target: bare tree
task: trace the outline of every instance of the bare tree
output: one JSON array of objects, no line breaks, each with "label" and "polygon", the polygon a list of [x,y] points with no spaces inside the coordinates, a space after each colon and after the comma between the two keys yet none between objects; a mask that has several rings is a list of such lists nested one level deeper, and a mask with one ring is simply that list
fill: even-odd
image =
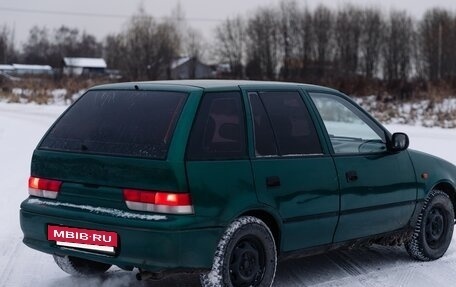
[{"label": "bare tree", "polygon": [[79,42],[79,30],[75,28],[71,28],[66,26],[62,26],[56,30],[55,30],[52,44],[51,46],[55,57],[57,61],[61,61],[62,57],[73,57],[78,56],[77,51],[78,46]]},{"label": "bare tree", "polygon": [[125,63],[125,55],[126,51],[124,35],[122,34],[113,34],[109,35],[105,38],[103,54],[108,66],[109,67],[115,69],[122,69]]},{"label": "bare tree", "polygon": [[411,96],[411,87],[408,83],[408,80],[411,74],[413,47],[413,41],[415,32],[411,17],[404,12],[392,11],[386,24],[385,35],[385,44],[383,48],[384,68],[384,78],[387,80],[389,88],[397,90],[399,95],[403,98]]},{"label": "bare tree", "polygon": [[264,8],[257,11],[257,13],[249,21],[247,29],[248,42],[247,51],[248,63],[246,69],[247,76],[251,78],[272,80],[276,79],[280,53],[279,51],[280,47],[277,12],[274,9]]},{"label": "bare tree", "polygon": [[306,6],[301,12],[301,16],[299,21],[298,32],[296,36],[298,43],[298,53],[300,60],[300,78],[308,78],[309,67],[311,64],[313,58],[313,54],[315,44],[313,30],[313,19],[312,14]]},{"label": "bare tree", "polygon": [[170,22],[157,23],[152,16],[148,15],[143,11],[141,11],[131,18],[127,28],[122,34],[120,38],[124,43],[120,45],[124,50],[125,59],[121,62],[127,78],[135,80],[153,80],[162,77],[170,77],[170,67],[173,60],[177,57],[180,47],[180,39],[176,27]]},{"label": "bare tree", "polygon": [[297,77],[295,67],[299,61],[299,39],[298,35],[300,30],[300,22],[301,16],[299,13],[299,9],[296,1],[283,1],[280,4],[280,15],[279,22],[280,43],[282,50],[282,62],[281,75],[286,80],[292,79]]},{"label": "bare tree", "polygon": [[45,27],[33,26],[29,32],[28,38],[26,42],[23,46],[23,61],[30,64],[48,64],[52,53],[51,48],[51,43],[49,30]]},{"label": "bare tree", "polygon": [[355,75],[358,69],[359,56],[360,52],[360,43],[362,28],[361,24],[362,22],[362,11],[351,5],[349,5],[338,11],[334,28],[335,39],[338,67],[337,71],[341,76],[346,78]]},{"label": "bare tree", "polygon": [[43,64],[50,65],[54,67],[58,67],[62,65],[62,59],[65,57],[97,57],[101,56],[102,45],[98,42],[94,36],[84,32],[82,36],[77,28],[71,28],[66,26],[62,26],[51,33],[46,27],[41,27],[35,26],[30,30],[28,39],[24,45],[22,58],[24,62],[31,64]]},{"label": "bare tree", "polygon": [[380,11],[377,9],[369,8],[371,9],[364,9],[362,12],[362,19],[360,24],[362,31],[360,42],[360,49],[362,65],[362,72],[364,76],[368,79],[372,79],[376,73],[380,59],[381,49],[384,28],[385,24]]},{"label": "bare tree", "polygon": [[196,73],[197,63],[203,56],[204,51],[203,46],[203,38],[202,34],[198,31],[190,27],[188,28],[184,40],[183,38],[184,44],[185,53],[190,59],[189,79],[193,79],[196,78]]},{"label": "bare tree", "polygon": [[15,50],[14,43],[14,34],[7,26],[4,26],[0,27],[0,63],[9,63],[17,59],[17,51]]},{"label": "bare tree", "polygon": [[315,63],[317,66],[315,70],[316,72],[316,77],[319,79],[325,78],[329,73],[329,71],[332,65],[331,61],[333,56],[333,31],[334,23],[333,21],[334,17],[332,11],[325,6],[321,5],[316,8],[313,17],[313,31],[315,43],[315,47],[316,59]]},{"label": "bare tree", "polygon": [[246,41],[246,29],[244,20],[239,16],[226,20],[215,28],[215,37],[216,41],[215,46],[215,54],[218,60],[223,63],[227,63],[230,65],[231,73],[234,77],[240,78],[244,77],[244,64],[246,49],[245,45]]},{"label": "bare tree", "polygon": [[428,79],[432,81],[440,80],[445,77],[447,78],[454,75],[454,63],[455,46],[456,42],[453,41],[454,37],[454,21],[448,11],[436,8],[427,11],[419,25],[419,36],[420,58],[423,69]]},{"label": "bare tree", "polygon": [[103,47],[102,43],[97,40],[96,37],[85,32],[83,32],[79,40],[77,50],[77,56],[82,57],[92,57],[96,58],[102,56],[102,51]]}]

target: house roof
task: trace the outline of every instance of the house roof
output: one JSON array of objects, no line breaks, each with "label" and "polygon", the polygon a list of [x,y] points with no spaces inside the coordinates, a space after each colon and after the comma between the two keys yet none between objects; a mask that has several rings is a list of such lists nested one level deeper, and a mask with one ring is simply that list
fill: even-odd
[{"label": "house roof", "polygon": [[187,62],[192,58],[189,57],[181,57],[175,60],[171,63],[171,68],[174,69],[177,67],[178,67]]},{"label": "house roof", "polygon": [[8,65],[0,64],[0,70],[5,70],[3,71],[7,70],[9,71],[14,70],[14,67],[12,65]]},{"label": "house roof", "polygon": [[103,58],[78,58],[66,57],[63,59],[65,66],[69,67],[88,68],[107,68],[107,64]]},{"label": "house roof", "polygon": [[37,65],[19,64],[14,64],[12,65],[13,69],[18,70],[41,70],[52,71],[52,67],[48,65]]}]

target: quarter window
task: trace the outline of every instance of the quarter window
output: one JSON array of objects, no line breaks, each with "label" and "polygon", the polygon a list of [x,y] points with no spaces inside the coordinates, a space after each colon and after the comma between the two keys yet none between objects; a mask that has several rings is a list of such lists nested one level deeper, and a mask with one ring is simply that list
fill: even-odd
[{"label": "quarter window", "polygon": [[344,99],[334,95],[318,93],[309,93],[323,121],[330,138],[335,154],[358,153],[376,153],[386,151],[385,136],[384,131],[364,114],[360,109]]},{"label": "quarter window", "polygon": [[188,147],[188,158],[192,160],[236,159],[247,157],[245,139],[245,124],[243,107],[240,93],[236,92],[225,92],[223,93],[209,93],[205,94],[202,100],[191,134]]}]

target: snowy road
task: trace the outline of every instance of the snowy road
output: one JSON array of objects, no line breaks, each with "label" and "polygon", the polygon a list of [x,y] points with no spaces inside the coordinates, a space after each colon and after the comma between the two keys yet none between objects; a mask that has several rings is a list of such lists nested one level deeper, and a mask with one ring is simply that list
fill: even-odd
[{"label": "snowy road", "polygon": [[[3,221],[0,233],[0,286],[53,286],[57,287],[80,286],[197,286],[198,280],[196,276],[183,276],[158,282],[137,282],[133,272],[127,272],[112,268],[107,276],[89,279],[72,278],[61,271],[54,263],[51,256],[35,251],[22,244],[22,235],[19,224],[18,214],[20,202],[27,196],[26,185],[29,174],[29,167],[32,151],[45,131],[59,114],[63,111],[65,107],[46,106],[16,105],[0,103],[0,184],[2,188],[0,207],[0,217]],[[446,255],[438,261],[425,263],[412,261],[402,248],[375,247],[348,251],[340,251],[322,255],[282,262],[279,266],[275,286],[411,286],[415,287],[426,286],[454,286],[456,279],[456,240],[455,238]],[[412,148],[432,153],[456,164],[456,130],[447,130],[405,126],[390,126],[390,131],[403,131],[409,134]]]}]

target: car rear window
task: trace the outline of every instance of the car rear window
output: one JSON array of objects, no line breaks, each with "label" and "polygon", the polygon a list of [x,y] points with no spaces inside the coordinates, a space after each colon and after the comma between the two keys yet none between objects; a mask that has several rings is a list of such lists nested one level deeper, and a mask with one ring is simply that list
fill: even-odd
[{"label": "car rear window", "polygon": [[66,112],[51,129],[40,145],[40,149],[101,154],[130,156],[157,159],[165,159],[176,123],[188,94],[179,92],[147,91],[114,91],[89,91]]}]

